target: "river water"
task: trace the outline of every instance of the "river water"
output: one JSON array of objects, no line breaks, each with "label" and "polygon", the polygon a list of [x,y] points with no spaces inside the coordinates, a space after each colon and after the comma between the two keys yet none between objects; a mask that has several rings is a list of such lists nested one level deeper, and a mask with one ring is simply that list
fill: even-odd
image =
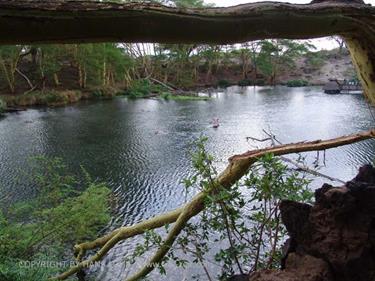
[{"label": "river water", "polygon": [[[219,170],[225,167],[229,156],[265,145],[246,140],[246,137],[264,138],[263,129],[272,131],[282,143],[329,138],[369,129],[374,126],[374,110],[370,109],[362,95],[326,95],[317,87],[294,88],[278,87],[250,87],[244,88],[232,87],[220,92],[213,92],[211,101],[171,101],[146,99],[132,100],[121,97],[111,100],[82,103],[61,108],[49,109],[33,109],[17,114],[9,114],[0,120],[0,191],[4,194],[16,194],[17,198],[27,198],[27,183],[19,181],[21,171],[27,169],[27,159],[33,155],[60,156],[73,171],[78,171],[81,164],[95,178],[108,183],[118,198],[118,207],[107,229],[133,223],[178,206],[186,200],[181,180],[193,172],[188,152],[191,142],[203,135],[208,137],[207,148],[215,157],[216,165]],[[347,180],[352,178],[360,165],[371,162],[375,159],[375,142],[371,140],[327,151],[324,165],[320,171],[340,179]],[[133,240],[114,248],[97,271],[98,280],[119,280],[125,277],[132,268],[125,268],[122,261],[123,257],[135,245]],[[188,269],[183,273],[170,273],[169,277],[161,277],[155,273],[151,280],[190,280],[194,269]],[[219,129],[213,129],[209,122],[215,117],[220,119]],[[323,180],[316,180],[310,188],[317,188]],[[309,153],[311,162],[316,153]]]}]

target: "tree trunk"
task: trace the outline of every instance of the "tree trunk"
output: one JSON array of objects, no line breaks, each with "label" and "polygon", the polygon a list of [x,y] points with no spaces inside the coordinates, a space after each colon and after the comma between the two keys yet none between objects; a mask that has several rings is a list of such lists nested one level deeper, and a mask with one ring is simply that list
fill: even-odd
[{"label": "tree trunk", "polygon": [[80,88],[83,88],[83,78],[82,65],[80,64],[78,64],[78,83]]},{"label": "tree trunk", "polygon": [[357,71],[358,75],[363,87],[366,98],[374,105],[375,103],[375,32],[367,33],[357,34],[357,36],[345,37],[345,41],[347,46],[349,50],[355,67]]},{"label": "tree trunk", "polygon": [[14,79],[12,79],[11,74],[8,70],[4,60],[0,55],[0,64],[2,69],[8,85],[10,92],[13,94],[15,91]]},{"label": "tree trunk", "polygon": [[56,86],[59,86],[60,84],[59,77],[58,79],[58,74],[56,73],[53,74],[54,81]]}]

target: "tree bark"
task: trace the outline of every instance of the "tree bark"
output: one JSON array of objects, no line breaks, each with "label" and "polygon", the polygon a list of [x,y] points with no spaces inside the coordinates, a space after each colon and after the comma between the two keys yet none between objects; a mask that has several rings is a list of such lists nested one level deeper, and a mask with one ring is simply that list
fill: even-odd
[{"label": "tree bark", "polygon": [[277,38],[303,39],[334,35],[342,35],[355,34],[357,30],[368,29],[365,25],[369,22],[374,23],[375,8],[367,5],[349,1],[332,1],[305,5],[271,2],[263,2],[247,4],[223,8],[214,8],[196,9],[167,7],[153,3],[130,3],[120,4],[104,2],[86,1],[69,1],[1,0],[0,5],[0,43],[5,44],[31,43],[74,42],[149,42],[172,43],[202,43],[223,44],[245,42],[258,39]]},{"label": "tree bark", "polygon": [[350,52],[354,65],[356,69],[363,88],[365,96],[369,100],[371,104],[375,105],[375,26],[372,27],[372,32],[368,32],[358,33],[357,35],[345,37],[346,44]]}]

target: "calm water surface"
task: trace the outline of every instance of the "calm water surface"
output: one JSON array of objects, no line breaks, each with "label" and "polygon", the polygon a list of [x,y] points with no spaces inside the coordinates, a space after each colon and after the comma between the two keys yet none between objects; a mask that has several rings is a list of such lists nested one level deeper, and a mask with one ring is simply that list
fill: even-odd
[{"label": "calm water surface", "polygon": [[[318,88],[311,87],[291,89],[283,87],[271,88],[264,87],[244,88],[232,87],[223,92],[213,93],[213,100],[204,101],[129,100],[125,98],[75,105],[62,108],[30,110],[17,114],[11,114],[0,120],[0,190],[2,194],[16,194],[17,198],[27,197],[27,183],[20,183],[20,170],[27,170],[27,159],[35,155],[58,156],[75,172],[82,164],[92,176],[109,184],[119,199],[119,205],[113,219],[107,229],[133,223],[178,206],[185,201],[184,189],[180,182],[192,172],[190,159],[187,153],[192,142],[202,135],[210,137],[206,147],[215,157],[219,169],[224,167],[229,156],[263,145],[246,141],[246,137],[264,138],[263,129],[270,130],[284,143],[290,142],[330,138],[371,128],[375,124],[370,109],[361,95],[326,95]],[[347,181],[355,175],[358,167],[375,159],[375,141],[367,141],[327,151],[325,165],[320,171]],[[123,256],[134,247],[135,240],[130,240],[112,250],[102,266],[96,270],[98,280],[120,280],[129,274],[130,267],[123,267]],[[195,268],[176,273],[172,269],[167,277],[161,277],[155,273],[150,279],[155,280],[190,280]],[[210,121],[218,116],[221,126],[217,129],[211,128]],[[319,180],[312,183],[312,189],[317,187],[323,182]],[[310,153],[311,162],[315,153]]]}]

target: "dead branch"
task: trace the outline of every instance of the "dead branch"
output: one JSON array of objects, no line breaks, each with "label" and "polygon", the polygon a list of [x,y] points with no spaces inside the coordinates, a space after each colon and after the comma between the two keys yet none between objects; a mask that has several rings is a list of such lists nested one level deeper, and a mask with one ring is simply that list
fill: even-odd
[{"label": "dead branch", "polygon": [[345,181],[341,180],[342,179],[335,178],[317,171],[299,163],[290,159],[286,157],[281,157],[283,156],[279,157],[285,162],[287,162],[293,165],[298,169],[305,172],[310,174],[316,176],[328,179],[328,180],[333,181],[339,182],[345,184]]},{"label": "dead branch", "polygon": [[[301,170],[312,175],[320,177],[325,178],[331,181],[337,181],[335,182],[345,183],[345,181],[335,178],[317,171],[299,163],[293,160],[283,156],[281,156],[280,159],[293,165],[300,170]],[[277,144],[282,145],[282,144],[276,137],[272,132],[268,132],[265,130],[262,131],[269,137],[264,139],[265,140],[270,140],[273,147]],[[324,152],[324,160],[323,160],[325,163],[325,149]],[[252,138],[256,141],[258,139]]]}]

